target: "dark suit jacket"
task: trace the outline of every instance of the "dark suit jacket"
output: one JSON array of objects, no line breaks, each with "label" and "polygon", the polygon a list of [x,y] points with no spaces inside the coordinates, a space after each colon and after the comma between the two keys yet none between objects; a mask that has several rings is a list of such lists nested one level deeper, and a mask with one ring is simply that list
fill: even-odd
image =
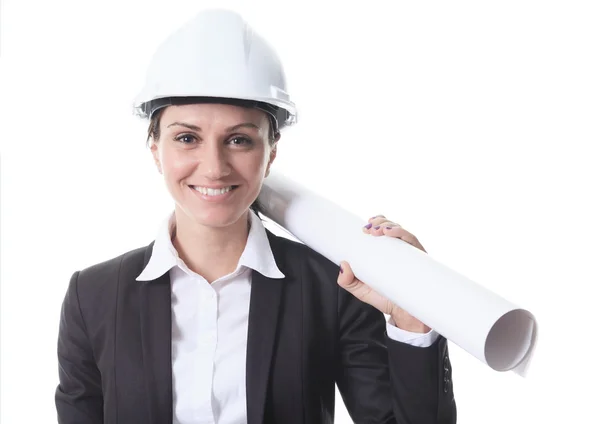
[{"label": "dark suit jacket", "polygon": [[[446,341],[442,336],[429,348],[415,347],[391,340],[385,333],[385,317],[374,308],[360,301],[336,284],[339,267],[306,246],[267,232],[275,259],[286,278],[273,280],[253,271],[249,319],[246,374],[248,424],[310,424],[333,423],[336,382],[353,421],[357,423],[456,423],[456,413]],[[170,424],[173,411],[171,353],[171,294],[169,273],[149,282],[134,281],[150,259],[152,244],[77,272],[72,277],[62,307],[58,342],[59,382],[55,396],[59,424],[109,423],[114,424]]]}]

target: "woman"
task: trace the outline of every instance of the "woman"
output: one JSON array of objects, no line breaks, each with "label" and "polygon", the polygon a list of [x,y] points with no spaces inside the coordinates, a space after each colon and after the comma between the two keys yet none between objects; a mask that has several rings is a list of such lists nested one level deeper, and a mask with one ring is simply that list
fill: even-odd
[{"label": "woman", "polygon": [[[59,423],[251,423],[332,423],[336,382],[353,421],[363,423],[455,423],[456,414],[446,340],[354,277],[350,264],[343,262],[340,268],[306,246],[275,235],[265,229],[257,213],[257,197],[275,159],[282,128],[295,122],[295,107],[287,96],[284,75],[275,52],[237,15],[227,11],[205,11],[163,43],[149,69],[147,87],[136,104],[139,114],[150,119],[148,138],[153,158],[175,203],[174,213],[163,223],[153,243],[73,274],[62,308],[58,347],[60,382],[55,393]],[[382,216],[371,218],[363,230],[371,235],[398,237],[424,250],[414,235]],[[392,317],[387,325],[382,312]]]}]

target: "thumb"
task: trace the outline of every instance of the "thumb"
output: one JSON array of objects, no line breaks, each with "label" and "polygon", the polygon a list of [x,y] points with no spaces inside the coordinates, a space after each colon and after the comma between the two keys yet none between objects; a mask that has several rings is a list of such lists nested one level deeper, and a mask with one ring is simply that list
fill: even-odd
[{"label": "thumb", "polygon": [[393,308],[394,304],[386,298],[379,294],[368,285],[355,277],[355,275],[347,262],[343,261],[340,267],[340,272],[337,281],[339,286],[343,288],[358,299],[374,307],[385,314],[390,314],[390,312]]},{"label": "thumb", "polygon": [[337,281],[340,286],[345,289],[351,293],[356,295],[357,291],[365,284],[357,279],[348,263],[345,261],[341,261],[340,268]]}]

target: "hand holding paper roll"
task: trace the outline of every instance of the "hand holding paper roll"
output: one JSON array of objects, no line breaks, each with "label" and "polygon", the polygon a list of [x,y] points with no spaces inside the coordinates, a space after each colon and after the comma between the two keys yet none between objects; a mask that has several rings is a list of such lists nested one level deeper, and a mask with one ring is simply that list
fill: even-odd
[{"label": "hand holding paper roll", "polygon": [[[361,219],[273,170],[265,180],[259,198],[266,216],[287,230],[304,243],[338,265],[347,260],[359,280],[368,282],[369,286],[435,331],[456,344],[495,370],[500,371],[512,370],[521,376],[525,375],[537,339],[537,324],[532,314],[436,261],[426,253],[391,237],[370,237],[360,230],[364,224]],[[305,219],[316,213],[334,218],[327,221]]]},{"label": "hand holding paper roll", "polygon": [[[404,330],[417,333],[427,333],[432,329],[402,309],[392,301],[373,290],[368,284],[356,278],[352,270],[351,265],[343,260],[340,267],[340,274],[338,278],[338,284],[362,301],[367,303],[374,307],[383,313],[391,316],[396,326]],[[369,219],[368,224],[363,227],[363,232],[375,236],[388,236],[397,238],[404,241],[425,252],[424,248],[415,236],[404,229],[400,225],[388,220],[382,214]]]}]

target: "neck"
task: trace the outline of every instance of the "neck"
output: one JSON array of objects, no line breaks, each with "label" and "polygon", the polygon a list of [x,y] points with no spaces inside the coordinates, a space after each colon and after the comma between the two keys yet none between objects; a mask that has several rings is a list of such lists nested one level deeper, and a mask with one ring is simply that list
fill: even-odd
[{"label": "neck", "polygon": [[238,221],[226,227],[208,227],[199,224],[176,208],[175,212],[176,226],[176,233],[173,239],[173,244],[179,255],[189,269],[202,276],[210,283],[221,277],[234,271],[244,250],[247,241],[249,228],[248,221],[248,210],[243,214]]}]

